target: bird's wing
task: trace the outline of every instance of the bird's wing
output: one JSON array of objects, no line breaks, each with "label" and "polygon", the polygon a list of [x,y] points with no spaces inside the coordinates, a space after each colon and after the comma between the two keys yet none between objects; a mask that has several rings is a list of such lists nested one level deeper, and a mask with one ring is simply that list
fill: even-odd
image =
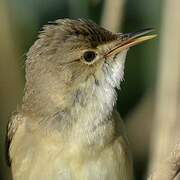
[{"label": "bird's wing", "polygon": [[122,158],[125,158],[124,162],[126,162],[126,166],[125,167],[124,172],[127,171],[127,175],[126,179],[131,180],[133,179],[133,167],[132,154],[129,146],[129,142],[127,136],[126,131],[123,120],[121,118],[119,113],[115,110],[113,112],[113,117],[116,121],[116,129],[117,127],[116,132],[117,132],[119,136],[118,140],[120,145],[121,145],[121,149],[123,146],[123,149],[125,153],[125,155],[120,159],[122,162]]},{"label": "bird's wing", "polygon": [[19,125],[22,120],[22,119],[19,114],[20,113],[15,112],[15,114],[14,112],[9,122],[8,123],[7,127],[6,140],[6,159],[9,166],[11,165],[11,160],[9,155],[9,151],[10,145],[14,135],[16,133],[16,129],[17,130]]},{"label": "bird's wing", "polygon": [[115,119],[116,125],[116,129],[117,127],[116,132],[117,132],[124,137],[127,142],[128,142],[127,137],[125,126],[123,121],[120,115],[117,110],[114,110],[112,116],[113,114],[113,119]]}]

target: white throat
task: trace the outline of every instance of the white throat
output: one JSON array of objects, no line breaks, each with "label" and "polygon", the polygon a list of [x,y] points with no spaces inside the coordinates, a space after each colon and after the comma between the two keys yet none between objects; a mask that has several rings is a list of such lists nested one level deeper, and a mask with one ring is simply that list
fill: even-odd
[{"label": "white throat", "polygon": [[[110,60],[103,64],[102,71],[96,74],[96,84],[94,78],[94,77],[87,79],[86,86],[82,85],[82,92],[80,88],[80,94],[79,101],[83,100],[82,103],[75,103],[75,105],[72,109],[71,113],[76,114],[76,122],[74,126],[74,131],[78,130],[78,132],[73,132],[73,137],[71,137],[80,141],[88,142],[90,144],[94,143],[98,138],[98,144],[104,144],[104,136],[107,136],[107,128],[109,132],[110,128],[113,132],[113,123],[112,116],[113,109],[117,99],[117,96],[115,88],[120,88],[120,82],[122,81],[124,73],[124,64],[127,52],[127,50],[115,56],[112,60]],[[82,99],[84,95],[85,99]],[[88,90],[91,88],[91,91]],[[85,93],[88,92],[88,95]]]}]

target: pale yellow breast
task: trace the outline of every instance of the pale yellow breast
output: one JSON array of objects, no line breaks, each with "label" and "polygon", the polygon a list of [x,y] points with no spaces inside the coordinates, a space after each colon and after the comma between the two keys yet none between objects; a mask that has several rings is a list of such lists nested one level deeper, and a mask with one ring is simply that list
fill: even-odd
[{"label": "pale yellow breast", "polygon": [[[106,147],[100,151],[94,152],[92,147],[84,147],[78,148],[75,144],[67,145],[62,144],[59,148],[57,142],[53,143],[49,138],[45,138],[41,141],[42,138],[38,138],[37,134],[33,136],[23,136],[23,142],[21,142],[16,139],[13,143],[18,143],[11,149],[15,152],[12,152],[13,156],[12,167],[14,178],[14,180],[79,180],[104,180],[108,179],[117,180],[130,180],[132,175],[131,162],[127,149],[126,144],[122,137],[120,137]],[[22,143],[24,143],[19,148],[15,147],[16,145]]]}]

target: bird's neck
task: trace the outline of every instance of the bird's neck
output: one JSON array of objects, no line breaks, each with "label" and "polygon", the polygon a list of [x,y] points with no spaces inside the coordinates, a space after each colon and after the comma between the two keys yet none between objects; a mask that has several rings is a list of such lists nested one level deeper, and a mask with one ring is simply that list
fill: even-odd
[{"label": "bird's neck", "polygon": [[84,101],[75,103],[71,110],[72,117],[73,121],[70,121],[73,123],[71,131],[74,138],[80,141],[84,141],[85,143],[92,144],[98,143],[100,145],[106,143],[105,141],[110,140],[113,135],[114,127],[114,121],[112,117],[113,108],[116,101],[116,91],[111,86],[107,84],[103,86],[99,84],[99,85],[95,87],[92,93],[87,95]]},{"label": "bird's neck", "polygon": [[[116,100],[116,92],[114,88],[109,83],[99,82],[95,82],[94,86],[84,87],[85,86],[79,87],[75,92],[71,93],[71,97],[67,97],[66,99],[71,99],[71,103],[64,107],[60,105],[55,106],[51,101],[46,101],[46,107],[48,107],[47,112],[43,111],[40,113],[46,115],[39,118],[41,129],[45,129],[45,132],[54,132],[52,131],[58,132],[61,136],[61,133],[64,137],[67,133],[66,139],[71,138],[77,141],[76,143],[85,144],[93,144],[97,143],[99,144],[104,144],[107,139],[111,139],[113,135],[114,125],[114,121],[112,117],[112,113]],[[36,111],[40,112],[40,106]],[[92,84],[91,81],[95,81],[90,79],[90,84]],[[47,98],[45,97],[42,99],[44,100]],[[42,109],[46,110],[44,107]]]},{"label": "bird's neck", "polygon": [[[94,86],[90,91],[89,87],[87,92],[85,89],[78,89],[75,97],[74,102],[70,108],[63,111],[59,111],[54,117],[56,118],[52,122],[52,126],[56,125],[56,128],[59,128],[59,132],[65,131],[62,134],[69,132],[69,137],[77,141],[76,143],[85,144],[95,144],[102,145],[111,140],[114,133],[114,120],[112,116],[113,109],[116,102],[116,91],[111,85],[107,84],[99,84]],[[57,127],[57,120],[60,123]],[[53,122],[55,120],[56,123]]]}]

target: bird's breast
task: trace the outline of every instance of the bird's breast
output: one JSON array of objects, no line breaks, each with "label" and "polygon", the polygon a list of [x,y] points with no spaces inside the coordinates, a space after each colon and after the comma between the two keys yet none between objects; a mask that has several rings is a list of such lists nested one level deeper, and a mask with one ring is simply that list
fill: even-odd
[{"label": "bird's breast", "polygon": [[130,180],[131,168],[131,164],[129,155],[127,145],[123,138],[124,137],[119,137],[110,144],[100,150],[95,149],[87,146],[82,147],[73,142],[70,145],[62,141],[58,143],[49,137],[47,138],[38,137],[37,134],[34,137],[24,136],[24,142],[22,146],[14,152],[12,167],[14,176],[14,180],[75,180],[98,180],[100,179],[104,180],[108,179],[119,180],[119,179],[126,180]]}]

